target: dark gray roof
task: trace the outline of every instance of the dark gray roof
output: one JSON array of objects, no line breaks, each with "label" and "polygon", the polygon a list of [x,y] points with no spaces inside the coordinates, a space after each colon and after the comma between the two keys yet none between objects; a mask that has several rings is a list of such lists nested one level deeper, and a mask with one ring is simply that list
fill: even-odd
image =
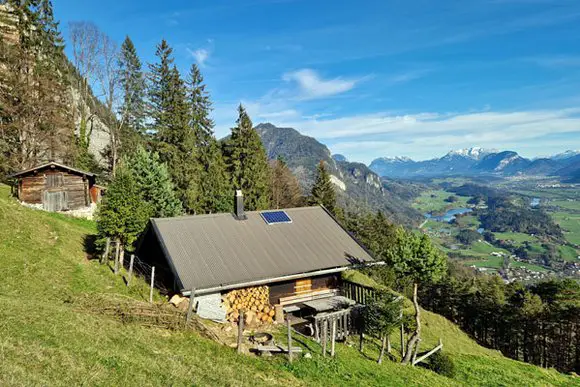
[{"label": "dark gray roof", "polygon": [[174,271],[182,285],[182,290],[187,290],[192,288],[203,289],[287,276],[327,269],[343,267],[374,260],[370,254],[354,239],[321,207],[306,207],[285,210],[293,222],[269,225],[263,220],[259,212],[247,212],[248,220],[238,221],[230,214],[221,214],[152,219],[151,224]]},{"label": "dark gray roof", "polygon": [[13,178],[33,172],[39,170],[50,168],[58,167],[78,174],[83,175],[94,177],[96,174],[89,172],[80,170],[70,167],[66,165],[55,162],[50,162],[38,166],[17,172],[9,176],[9,177]]}]

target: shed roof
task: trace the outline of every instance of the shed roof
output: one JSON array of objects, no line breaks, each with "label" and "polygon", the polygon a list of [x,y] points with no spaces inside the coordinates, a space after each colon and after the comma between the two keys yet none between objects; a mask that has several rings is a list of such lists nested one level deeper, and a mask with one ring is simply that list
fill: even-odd
[{"label": "shed roof", "polygon": [[24,175],[33,173],[37,171],[49,168],[61,168],[76,174],[90,176],[94,178],[95,174],[90,172],[79,170],[57,162],[50,162],[43,164],[24,170],[15,173],[9,176],[9,177],[13,178],[18,177]]},{"label": "shed roof", "polygon": [[357,263],[373,262],[372,256],[322,207],[305,207],[284,210],[291,219],[292,223],[267,224],[258,211],[247,213],[247,220],[237,220],[230,214],[221,214],[151,219],[151,225],[168,261],[184,291],[195,287],[197,290],[291,276],[301,274],[305,277],[310,273],[321,270],[347,267]]}]

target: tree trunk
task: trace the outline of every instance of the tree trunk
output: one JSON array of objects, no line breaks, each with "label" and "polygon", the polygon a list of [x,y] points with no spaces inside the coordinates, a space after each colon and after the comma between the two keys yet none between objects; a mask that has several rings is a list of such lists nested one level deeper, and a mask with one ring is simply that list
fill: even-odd
[{"label": "tree trunk", "polygon": [[402,364],[409,364],[413,355],[417,352],[415,348],[420,338],[421,329],[420,314],[420,308],[418,302],[418,298],[417,294],[418,288],[418,284],[415,282],[413,285],[413,303],[415,311],[416,329],[409,339],[407,344],[407,348],[405,356],[402,361]]},{"label": "tree trunk", "polygon": [[387,335],[384,335],[382,339],[382,343],[379,357],[377,362],[379,363],[377,364],[382,364],[382,363],[384,356],[385,351],[387,344]]}]

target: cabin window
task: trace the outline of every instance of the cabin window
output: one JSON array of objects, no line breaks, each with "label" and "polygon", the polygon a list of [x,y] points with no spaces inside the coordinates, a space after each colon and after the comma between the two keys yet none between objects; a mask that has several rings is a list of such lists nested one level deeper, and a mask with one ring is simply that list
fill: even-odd
[{"label": "cabin window", "polygon": [[48,188],[63,187],[64,185],[64,178],[63,174],[59,173],[60,174],[52,174],[46,175],[46,187]]}]

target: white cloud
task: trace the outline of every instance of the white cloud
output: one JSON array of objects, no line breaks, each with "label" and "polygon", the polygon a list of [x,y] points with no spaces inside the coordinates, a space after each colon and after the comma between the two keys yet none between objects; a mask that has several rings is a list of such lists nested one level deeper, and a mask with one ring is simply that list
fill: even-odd
[{"label": "white cloud", "polygon": [[202,48],[201,48],[194,50],[187,48],[188,53],[195,59],[199,66],[203,67],[210,56],[210,52],[208,49]]},{"label": "white cloud", "polygon": [[354,88],[358,81],[359,80],[337,78],[326,80],[322,79],[318,73],[311,69],[302,69],[293,72],[289,72],[283,75],[283,80],[287,82],[296,82],[299,88],[301,99],[313,99],[327,97],[346,92]]}]

